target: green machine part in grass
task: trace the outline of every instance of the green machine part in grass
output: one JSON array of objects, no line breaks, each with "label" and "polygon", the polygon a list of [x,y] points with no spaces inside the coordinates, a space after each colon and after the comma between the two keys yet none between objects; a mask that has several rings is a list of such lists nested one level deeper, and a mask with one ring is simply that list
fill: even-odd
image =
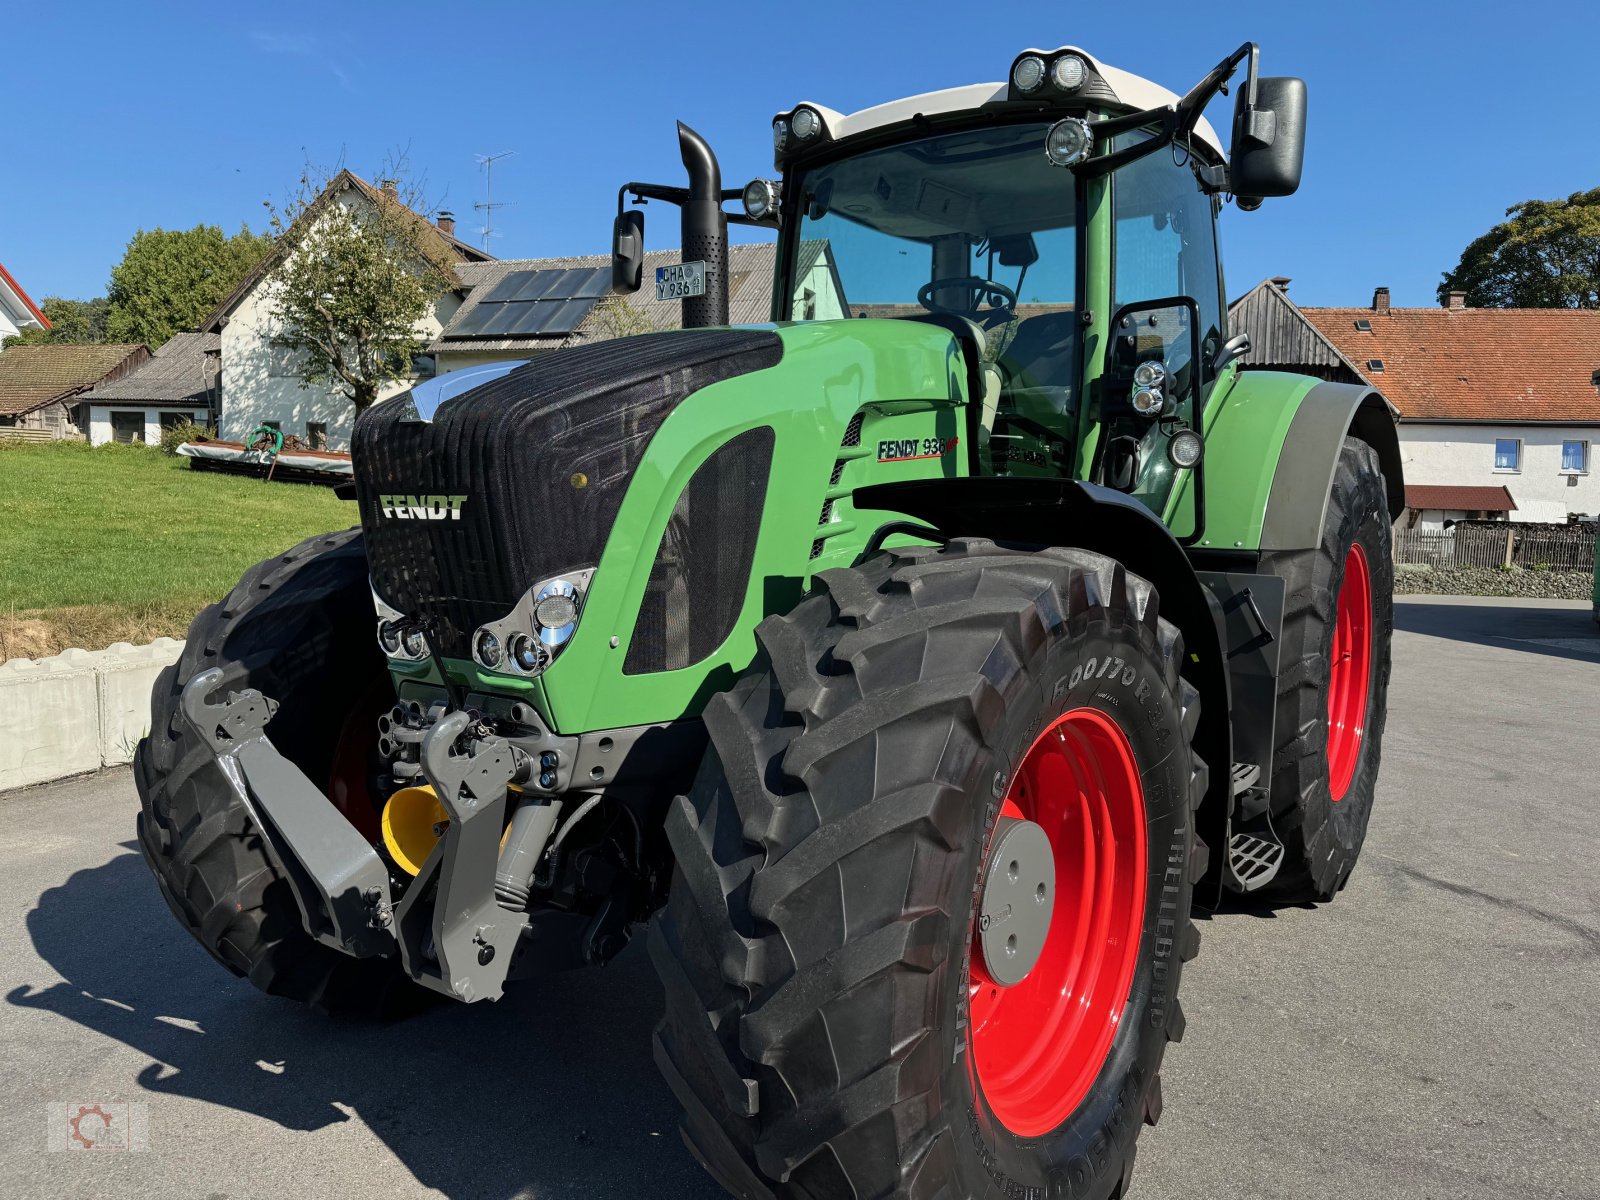
[{"label": "green machine part in grass", "polygon": [[[1229,331],[1214,222],[1230,195],[1245,210],[1298,188],[1305,129],[1305,84],[1260,76],[1248,43],[1181,97],[1071,47],[1017,54],[1003,82],[927,94],[847,115],[807,102],[774,119],[775,178],[728,191],[705,141],[678,127],[688,186],[627,183],[619,196],[611,286],[625,295],[641,287],[644,220],[626,196],[680,206],[685,264],[662,272],[657,296],[682,297],[685,327],[444,375],[360,416],[353,449],[361,525],[261,564],[194,623],[183,657],[157,684],[151,734],[137,757],[141,845],[173,910],[218,961],[267,991],[343,1011],[391,1011],[432,995],[479,1001],[555,968],[606,963],[645,923],[667,1000],[653,1055],[683,1108],[686,1144],[721,1184],[742,1197],[1125,1196],[1138,1131],[1161,1115],[1161,1059],[1186,1028],[1177,986],[1200,941],[1190,906],[1232,890],[1271,904],[1333,899],[1363,842],[1379,765],[1392,625],[1390,526],[1404,499],[1392,409],[1373,390],[1242,368],[1250,345]],[[480,306],[483,332],[570,322],[602,288],[596,272],[509,275]],[[771,323],[728,328],[728,221],[777,230]],[[1230,154],[1201,112],[1239,71]]]}]

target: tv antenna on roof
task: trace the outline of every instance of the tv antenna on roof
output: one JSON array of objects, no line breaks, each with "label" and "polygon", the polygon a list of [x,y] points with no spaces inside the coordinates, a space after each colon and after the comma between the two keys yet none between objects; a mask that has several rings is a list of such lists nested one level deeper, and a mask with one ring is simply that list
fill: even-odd
[{"label": "tv antenna on roof", "polygon": [[492,168],[495,161],[514,155],[516,151],[508,151],[490,155],[476,155],[478,164],[485,170],[485,201],[473,204],[476,211],[484,212],[484,223],[481,228],[483,239],[483,249],[487,251],[490,245],[490,240],[494,234],[492,227],[493,211],[498,208],[506,206],[507,202],[493,202],[492,197]]}]

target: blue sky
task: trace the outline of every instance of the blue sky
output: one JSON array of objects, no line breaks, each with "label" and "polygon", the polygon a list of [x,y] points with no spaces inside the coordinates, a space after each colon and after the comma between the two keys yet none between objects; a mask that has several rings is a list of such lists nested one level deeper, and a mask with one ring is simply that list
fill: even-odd
[{"label": "blue sky", "polygon": [[[1440,273],[1513,202],[1600,186],[1600,123],[1594,98],[1600,4],[1263,3],[1259,4],[885,3],[827,0],[806,4],[381,3],[371,0],[184,5],[86,2],[13,6],[3,23],[9,108],[0,186],[0,259],[33,295],[96,296],[137,228],[263,225],[262,199],[283,196],[305,162],[345,164],[371,178],[389,150],[402,146],[471,241],[478,241],[473,203],[484,196],[476,154],[516,152],[494,168],[498,256],[604,252],[618,184],[629,179],[680,180],[672,118],[693,124],[716,148],[729,186],[770,170],[770,114],[806,97],[843,111],[934,88],[1001,79],[1019,48],[1070,43],[1181,92],[1244,39],[1262,44],[1264,73],[1303,75],[1311,88],[1307,166],[1301,193],[1248,215],[1228,210],[1223,235],[1230,294],[1281,272],[1302,304],[1366,304],[1376,284],[1390,285],[1397,305],[1431,305]],[[677,243],[671,211],[654,207],[650,245]],[[1226,130],[1225,99],[1210,114]]]}]

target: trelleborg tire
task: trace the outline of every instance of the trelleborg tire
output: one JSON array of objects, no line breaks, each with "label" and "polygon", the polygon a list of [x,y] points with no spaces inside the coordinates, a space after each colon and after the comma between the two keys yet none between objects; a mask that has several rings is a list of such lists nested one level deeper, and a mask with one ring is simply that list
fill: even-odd
[{"label": "trelleborg tire", "polygon": [[1287,903],[1330,900],[1345,884],[1359,856],[1371,815],[1385,723],[1393,615],[1392,533],[1383,473],[1375,449],[1351,437],[1344,442],[1326,507],[1320,542],[1314,549],[1263,554],[1261,569],[1287,581],[1276,716],[1274,763],[1268,807],[1273,832],[1285,847],[1285,859],[1276,878],[1257,894],[1264,899]]},{"label": "trelleborg tire", "polygon": [[[654,1057],[683,1107],[687,1145],[724,1187],[743,1197],[1111,1197],[1124,1195],[1140,1127],[1160,1116],[1159,1069],[1167,1042],[1182,1037],[1179,974],[1200,940],[1189,918],[1192,883],[1206,868],[1191,816],[1205,791],[1206,769],[1190,747],[1199,713],[1197,692],[1181,678],[1182,636],[1159,617],[1154,589],[1110,559],[1074,549],[1019,550],[960,540],[941,550],[891,551],[857,568],[823,572],[811,597],[758,629],[764,654],[749,674],[705,710],[711,746],[691,795],[677,799],[667,821],[678,872],[649,944],[667,994]],[[1032,975],[1003,991],[988,984],[977,918],[998,821],[1019,814],[1047,831],[1058,870],[1047,941]]]},{"label": "trelleborg tire", "polygon": [[365,786],[367,755],[377,714],[394,702],[383,659],[376,646],[365,553],[359,530],[313,538],[248,570],[225,601],[196,615],[179,661],[161,673],[153,689],[151,733],[137,748],[134,767],[142,808],[137,820],[138,841],[169,907],[181,923],[217,961],[264,992],[344,1013],[386,1016],[408,1011],[425,993],[402,973],[397,958],[357,959],[317,942],[305,932],[294,896],[265,853],[260,833],[232,791],[210,750],[178,714],[180,691],[193,675],[216,666],[224,670],[220,693],[254,687],[281,705],[266,731],[276,748],[318,785],[330,789],[358,826],[376,820]]}]

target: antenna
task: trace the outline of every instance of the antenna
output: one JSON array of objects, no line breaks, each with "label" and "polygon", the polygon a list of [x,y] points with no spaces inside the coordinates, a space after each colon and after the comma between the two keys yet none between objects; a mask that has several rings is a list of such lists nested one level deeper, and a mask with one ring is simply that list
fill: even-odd
[{"label": "antenna", "polygon": [[516,151],[508,151],[490,155],[476,155],[478,164],[482,167],[485,173],[485,201],[474,204],[474,209],[484,213],[484,223],[481,229],[483,237],[483,249],[487,251],[490,245],[490,240],[494,234],[492,227],[493,210],[506,206],[507,202],[493,202],[492,197],[492,168],[495,161],[514,155]]}]

